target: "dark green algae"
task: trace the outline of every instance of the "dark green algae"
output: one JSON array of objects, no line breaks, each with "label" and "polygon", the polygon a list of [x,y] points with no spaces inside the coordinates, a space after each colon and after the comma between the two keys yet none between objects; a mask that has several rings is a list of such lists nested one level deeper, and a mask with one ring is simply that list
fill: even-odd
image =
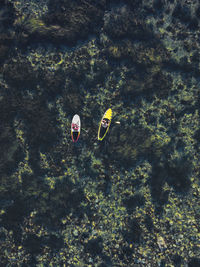
[{"label": "dark green algae", "polygon": [[[9,1],[1,0],[0,5],[0,119],[1,123],[0,140],[1,145],[0,174],[0,223],[0,261],[3,266],[184,266],[198,266],[200,261],[199,246],[199,214],[200,210],[199,165],[200,138],[199,121],[199,13],[200,7],[197,1],[184,2],[144,1],[91,1],[87,0],[73,1]],[[97,131],[100,118],[107,108],[112,108],[114,116],[109,132],[103,142],[97,143]],[[82,128],[80,141],[75,145],[71,142],[70,129],[71,118],[76,112],[81,116]]]}]

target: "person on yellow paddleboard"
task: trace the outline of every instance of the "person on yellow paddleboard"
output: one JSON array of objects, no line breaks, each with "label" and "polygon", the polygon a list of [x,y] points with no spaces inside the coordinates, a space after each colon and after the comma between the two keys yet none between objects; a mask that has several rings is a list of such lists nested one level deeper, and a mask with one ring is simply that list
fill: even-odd
[{"label": "person on yellow paddleboard", "polygon": [[104,114],[99,125],[98,134],[98,140],[102,141],[106,135],[109,129],[111,123],[112,115],[112,110],[109,108]]},{"label": "person on yellow paddleboard", "polygon": [[103,119],[101,123],[102,127],[107,128],[109,125],[110,120],[106,119]]}]

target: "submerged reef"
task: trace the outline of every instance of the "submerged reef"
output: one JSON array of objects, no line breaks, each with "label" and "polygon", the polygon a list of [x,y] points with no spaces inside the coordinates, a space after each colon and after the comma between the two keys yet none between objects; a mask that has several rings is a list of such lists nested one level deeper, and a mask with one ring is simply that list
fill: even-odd
[{"label": "submerged reef", "polygon": [[[0,168],[0,261],[2,266],[72,266],[76,267],[131,266],[200,266],[200,117],[199,24],[200,6],[197,0],[186,1],[140,0],[105,0],[101,1],[87,0],[30,0],[0,0],[0,141],[1,147]],[[103,142],[97,142],[98,127],[102,116],[108,107],[112,109],[113,116],[110,128]],[[82,126],[80,138],[76,144],[71,141],[70,132],[71,120],[74,114],[79,114]]]}]

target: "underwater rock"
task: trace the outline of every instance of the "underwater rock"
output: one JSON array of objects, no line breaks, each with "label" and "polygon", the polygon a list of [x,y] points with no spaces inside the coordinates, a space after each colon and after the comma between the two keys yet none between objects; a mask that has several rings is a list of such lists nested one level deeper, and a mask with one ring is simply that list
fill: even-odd
[{"label": "underwater rock", "polygon": [[59,233],[54,233],[56,234],[51,234],[47,236],[43,237],[44,241],[40,243],[42,244],[43,244],[43,243],[49,247],[55,252],[63,247],[64,243],[62,238],[60,237]]},{"label": "underwater rock", "polygon": [[0,65],[2,64],[7,57],[9,57],[9,51],[11,50],[14,38],[15,38],[15,32],[14,32],[12,27],[15,19],[16,17],[15,11],[12,3],[5,0],[2,0],[0,3]]},{"label": "underwater rock", "polygon": [[135,194],[132,196],[133,195],[125,197],[125,199],[123,201],[124,204],[127,209],[128,213],[132,213],[135,209],[136,207],[140,207],[144,205],[145,200],[143,196],[144,195],[142,195],[138,193],[139,194]]},{"label": "underwater rock", "polygon": [[9,46],[1,44],[0,45],[0,63],[1,65],[4,61],[7,55],[9,50]]},{"label": "underwater rock", "polygon": [[60,95],[64,87],[65,83],[65,78],[64,73],[61,69],[55,70],[57,71],[51,72],[50,70],[46,70],[41,74],[41,87],[43,88],[44,92],[44,94],[50,101],[55,99],[55,97]]},{"label": "underwater rock", "polygon": [[178,3],[175,8],[172,14],[172,18],[173,17],[180,20],[183,23],[188,23],[190,21],[191,17],[190,10],[186,5],[182,6],[182,5]]},{"label": "underwater rock", "polygon": [[[16,139],[15,134],[11,125],[8,125],[7,118],[12,119],[13,116],[9,114],[9,111],[8,113],[3,115],[1,118],[1,122],[0,141],[1,148],[0,161],[0,165],[1,173],[4,174],[11,175],[17,168],[18,164],[24,157],[24,153],[22,149],[19,145]],[[5,105],[7,105],[7,103],[3,101],[2,100],[1,106],[4,110],[4,112],[6,112],[6,108],[4,109]]]},{"label": "underwater rock", "polygon": [[123,235],[125,240],[130,243],[138,243],[136,244],[140,243],[142,234],[142,230],[138,221],[134,219],[129,219],[127,223],[127,227],[126,229],[128,230],[124,230],[124,231]]},{"label": "underwater rock", "polygon": [[182,257],[180,255],[176,254],[171,257],[173,262],[175,265],[176,266],[180,266],[180,265],[183,261]]},{"label": "underwater rock", "polygon": [[148,230],[149,231],[151,231],[149,232],[153,231],[154,228],[153,221],[150,215],[147,214],[145,217],[145,218],[144,222],[146,227]]},{"label": "underwater rock", "polygon": [[84,245],[84,248],[86,252],[91,254],[93,256],[98,256],[96,255],[100,256],[102,252],[103,247],[102,246],[102,241],[103,241],[101,237],[97,237],[97,238],[90,239],[87,244]]},{"label": "underwater rock", "polygon": [[10,1],[2,0],[0,2],[0,23],[1,21],[0,28],[0,32],[4,31],[5,28],[3,27],[8,27],[8,28],[13,24],[15,17],[15,11],[13,5]]},{"label": "underwater rock", "polygon": [[188,267],[192,267],[199,266],[200,262],[200,258],[196,258],[194,257],[190,259],[188,263]]},{"label": "underwater rock", "polygon": [[105,32],[110,38],[114,39],[118,39],[129,38],[133,40],[139,39],[141,40],[148,39],[150,32],[147,28],[143,20],[138,19],[137,13],[132,11],[128,6],[124,5],[125,6],[117,6],[111,9],[111,11],[106,13],[104,17],[104,24],[103,28]]},{"label": "underwater rock", "polygon": [[31,65],[31,64],[24,56],[17,58],[18,59],[8,61],[4,66],[4,70],[3,72],[4,78],[8,84],[16,88],[16,87],[20,89],[27,88],[33,88],[37,85],[38,81],[37,80],[40,74],[36,72]]},{"label": "underwater rock", "polygon": [[68,0],[64,0],[62,1],[49,1],[48,8],[48,13],[43,15],[41,19],[33,17],[32,18],[28,18],[21,22],[18,26],[19,28],[23,29],[24,33],[29,35],[29,43],[32,38],[38,41],[41,40],[42,42],[46,41],[50,41],[54,43],[64,42],[70,45],[74,45],[77,41],[86,38],[90,34],[95,34],[99,31],[102,21],[104,6],[103,2],[96,4],[92,1],[80,0],[76,3]]},{"label": "underwater rock", "polygon": [[130,71],[125,74],[126,76],[126,81],[123,88],[124,93],[126,98],[126,102],[133,101],[134,101],[135,98],[139,96],[148,100],[151,100],[154,95],[155,97],[155,95],[160,98],[167,97],[170,91],[171,86],[172,82],[172,79],[163,74],[162,71],[159,70],[155,72],[153,69],[144,69],[140,71],[134,71],[128,70]]},{"label": "underwater rock", "polygon": [[150,133],[148,129],[145,129],[141,127],[136,127],[132,128],[131,126],[127,124],[127,125],[119,130],[113,128],[111,132],[112,137],[110,140],[110,147],[108,152],[110,156],[110,160],[121,160],[117,163],[126,166],[131,166],[138,156],[139,156],[146,152],[151,145],[150,137]]},{"label": "underwater rock", "polygon": [[33,257],[33,255],[41,253],[43,244],[42,246],[43,241],[41,237],[37,237],[39,236],[33,234],[29,234],[23,242],[23,244],[26,248],[27,252],[29,252]]},{"label": "underwater rock", "polygon": [[[90,212],[90,209],[86,210],[80,207],[80,204],[85,198],[83,191],[77,186],[74,186],[72,182],[68,179],[63,177],[63,179],[56,182],[54,188],[50,191],[45,185],[46,181],[44,181],[42,186],[45,193],[46,190],[47,197],[41,198],[38,199],[37,208],[38,212],[37,219],[39,221],[45,221],[45,223],[51,227],[57,227],[61,225],[61,219],[65,216],[69,215],[73,210],[73,215],[81,220],[86,212]],[[54,180],[54,177],[50,177],[50,179]]]},{"label": "underwater rock", "polygon": [[151,177],[149,183],[150,181],[151,195],[153,200],[155,201],[156,205],[156,210],[158,214],[162,213],[163,209],[163,205],[164,205],[167,203],[168,199],[169,191],[164,191],[163,188],[167,178],[167,174],[165,166],[161,166],[163,165],[159,166],[154,166],[153,168]]},{"label": "underwater rock", "polygon": [[168,173],[167,180],[168,184],[174,187],[174,189],[178,192],[187,192],[190,188],[191,182],[190,177],[192,169],[192,164],[190,159],[185,156],[186,157],[182,156],[184,157],[181,157],[172,161],[168,162],[166,166],[166,169]]}]

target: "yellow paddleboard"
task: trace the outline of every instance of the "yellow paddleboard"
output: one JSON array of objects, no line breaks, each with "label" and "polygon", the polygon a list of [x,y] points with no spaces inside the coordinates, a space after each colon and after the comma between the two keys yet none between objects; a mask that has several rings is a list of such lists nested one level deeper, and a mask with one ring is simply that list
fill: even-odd
[{"label": "yellow paddleboard", "polygon": [[109,108],[105,113],[103,116],[99,125],[98,134],[98,140],[102,141],[106,135],[109,129],[111,123],[112,115],[112,110]]}]

